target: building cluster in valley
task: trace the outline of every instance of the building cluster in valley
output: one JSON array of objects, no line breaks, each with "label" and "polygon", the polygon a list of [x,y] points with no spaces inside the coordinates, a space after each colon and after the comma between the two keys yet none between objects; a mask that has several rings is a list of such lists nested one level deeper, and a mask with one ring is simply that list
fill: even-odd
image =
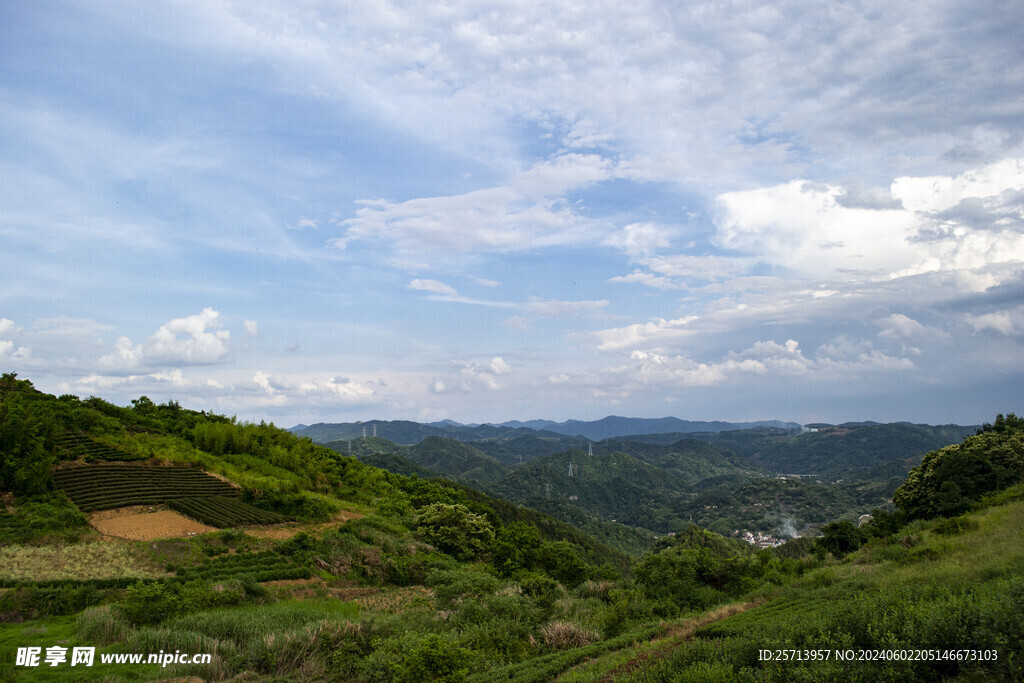
[{"label": "building cluster in valley", "polygon": [[772,548],[777,547],[786,543],[787,539],[783,538],[779,538],[773,535],[760,532],[742,531],[744,532],[735,531],[734,534],[744,541],[751,545],[761,548]]}]

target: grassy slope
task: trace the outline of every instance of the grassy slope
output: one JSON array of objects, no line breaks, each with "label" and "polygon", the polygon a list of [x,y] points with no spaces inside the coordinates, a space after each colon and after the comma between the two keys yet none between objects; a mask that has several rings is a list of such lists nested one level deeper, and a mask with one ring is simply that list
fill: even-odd
[{"label": "grassy slope", "polygon": [[[628,681],[752,680],[765,681],[812,680],[1019,680],[1024,674],[1024,536],[1024,501],[1018,500],[966,515],[961,533],[941,533],[953,525],[943,521],[915,522],[887,541],[875,542],[840,561],[815,570],[775,592],[767,602],[695,629],[685,629],[686,621],[667,628],[671,634],[606,654],[566,672],[557,680],[574,682],[603,680]],[[879,649],[958,648],[998,649],[1000,660],[991,670],[970,662],[758,662],[758,650],[778,648]]]}]

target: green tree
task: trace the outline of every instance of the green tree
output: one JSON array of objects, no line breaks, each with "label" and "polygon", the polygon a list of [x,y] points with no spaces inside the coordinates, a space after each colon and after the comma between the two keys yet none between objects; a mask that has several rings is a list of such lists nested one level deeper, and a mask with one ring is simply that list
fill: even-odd
[{"label": "green tree", "polygon": [[590,566],[584,561],[577,546],[567,541],[543,542],[538,551],[538,559],[541,566],[549,575],[569,587],[575,587],[590,577]]},{"label": "green tree", "polygon": [[494,541],[494,532],[492,526],[483,516],[472,513],[465,505],[436,503],[422,508],[416,516],[415,521],[416,533],[419,538],[440,550],[460,560],[468,560],[476,558],[488,549]]},{"label": "green tree", "polygon": [[0,402],[0,489],[11,491],[17,494],[28,495],[46,492],[52,480],[50,469],[56,461],[48,442],[52,440],[55,428],[52,418],[40,409],[39,403],[28,399],[21,391],[9,391]]},{"label": "green tree", "polygon": [[491,553],[492,563],[500,575],[510,577],[523,570],[532,568],[537,562],[537,551],[541,544],[541,537],[536,527],[523,522],[513,522],[498,529]]},{"label": "green tree", "polygon": [[984,494],[1002,489],[1024,481],[1024,420],[1011,413],[1007,416],[999,415],[993,425],[986,424],[977,435],[968,437],[961,443],[933,451],[925,455],[920,465],[911,470],[904,484],[897,489],[893,496],[893,503],[911,519],[958,515],[966,511]]},{"label": "green tree", "polygon": [[834,522],[824,525],[821,529],[823,536],[816,541],[816,545],[823,550],[831,553],[837,557],[841,557],[859,548],[865,540],[866,535],[862,530],[855,526],[849,521]]}]

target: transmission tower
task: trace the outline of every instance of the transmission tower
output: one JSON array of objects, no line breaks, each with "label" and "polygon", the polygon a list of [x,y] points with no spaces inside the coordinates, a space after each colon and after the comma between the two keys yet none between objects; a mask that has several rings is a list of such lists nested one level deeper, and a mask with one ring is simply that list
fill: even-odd
[{"label": "transmission tower", "polygon": [[590,443],[588,443],[588,456],[593,456],[592,442]]}]

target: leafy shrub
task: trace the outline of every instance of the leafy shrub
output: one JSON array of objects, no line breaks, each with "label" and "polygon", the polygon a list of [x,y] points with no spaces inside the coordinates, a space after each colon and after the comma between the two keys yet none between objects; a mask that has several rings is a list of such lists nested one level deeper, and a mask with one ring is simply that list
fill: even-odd
[{"label": "leafy shrub", "polygon": [[485,657],[506,662],[519,661],[533,652],[535,641],[531,642],[531,637],[540,619],[540,611],[528,597],[511,591],[502,591],[479,600],[465,600],[459,604],[449,620],[451,627],[460,633],[460,643]]},{"label": "leafy shrub", "polygon": [[30,495],[44,493],[50,487],[52,480],[50,470],[55,462],[51,442],[56,429],[52,416],[45,412],[30,396],[31,383],[15,380],[13,373],[4,373],[4,384],[21,385],[21,389],[0,393],[0,490],[10,491],[19,495]]},{"label": "leafy shrub", "polygon": [[429,634],[414,644],[400,662],[397,668],[396,681],[461,681],[468,672],[468,665],[471,654],[469,650],[459,646],[450,639],[438,634]]},{"label": "leafy shrub", "polygon": [[837,557],[841,557],[859,548],[866,539],[866,534],[849,521],[834,522],[824,525],[821,529],[822,537],[816,540],[816,548],[820,548],[822,552],[829,552]]},{"label": "leafy shrub", "polygon": [[162,582],[140,582],[126,589],[124,599],[117,607],[118,616],[133,625],[155,624],[180,610],[180,603],[174,590]]},{"label": "leafy shrub", "polygon": [[73,614],[100,603],[104,596],[95,586],[88,583],[73,582],[67,584],[51,586],[24,586],[5,591],[0,597],[0,621],[10,620],[17,621],[53,616]]},{"label": "leafy shrub", "polygon": [[494,539],[494,532],[492,526],[483,516],[472,513],[466,506],[435,503],[422,508],[416,516],[415,521],[417,537],[440,550],[461,560],[469,560],[477,557],[490,547]]},{"label": "leafy shrub", "polygon": [[439,609],[449,608],[456,605],[465,600],[478,600],[497,591],[500,584],[498,579],[492,575],[483,572],[461,569],[459,570],[443,570],[430,572],[427,578],[427,584],[433,588],[436,601]]},{"label": "leafy shrub", "polygon": [[597,615],[597,622],[598,628],[605,637],[613,637],[626,632],[630,625],[636,622],[648,619],[654,614],[654,606],[650,601],[646,600],[642,591],[635,588],[624,588],[610,591],[610,604]]},{"label": "leafy shrub", "polygon": [[286,491],[270,489],[257,492],[248,489],[243,492],[242,500],[260,509],[276,513],[285,517],[308,521],[322,522],[330,519],[341,510],[341,506],[336,502],[326,497],[315,493],[303,491]]},{"label": "leafy shrub", "polygon": [[472,655],[471,651],[461,646],[455,638],[447,634],[430,633],[425,635],[410,633],[401,637],[388,640],[365,659],[360,669],[360,680],[389,681],[396,683],[423,683],[430,681],[452,683],[466,680]]},{"label": "leafy shrub", "polygon": [[491,552],[492,564],[501,576],[510,577],[522,570],[534,567],[537,562],[537,551],[541,544],[541,537],[536,527],[524,522],[513,522],[502,527],[497,530],[494,543]]},{"label": "leafy shrub", "polygon": [[551,576],[571,588],[576,586],[589,578],[591,573],[590,567],[584,560],[577,546],[567,541],[544,542],[537,551],[539,565]]},{"label": "leafy shrub", "polygon": [[943,535],[957,535],[978,527],[977,522],[962,514],[961,516],[945,519],[936,523],[933,528],[933,532]]},{"label": "leafy shrub", "polygon": [[56,536],[66,542],[76,542],[88,528],[87,518],[61,494],[41,496],[23,500],[13,512],[0,511],[0,543],[26,543],[43,539],[49,536]]},{"label": "leafy shrub", "polygon": [[132,625],[151,625],[160,623],[171,616],[208,608],[263,602],[267,595],[267,590],[250,579],[234,578],[215,582],[202,579],[194,579],[186,582],[178,581],[168,581],[140,582],[127,588],[122,602],[116,605],[117,616]]},{"label": "leafy shrub", "polygon": [[562,596],[563,591],[555,580],[543,574],[535,572],[521,574],[519,581],[523,593],[530,597],[545,614],[550,614],[556,601]]}]

